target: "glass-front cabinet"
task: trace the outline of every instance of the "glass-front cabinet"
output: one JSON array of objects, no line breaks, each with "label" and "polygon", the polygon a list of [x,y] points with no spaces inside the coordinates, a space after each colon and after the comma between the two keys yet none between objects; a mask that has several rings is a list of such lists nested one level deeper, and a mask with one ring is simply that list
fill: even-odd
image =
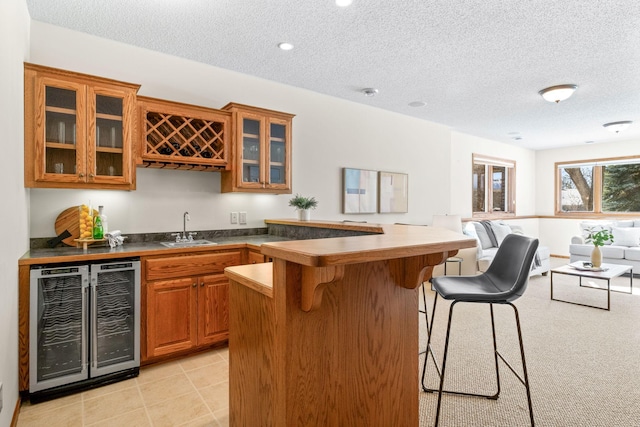
[{"label": "glass-front cabinet", "polygon": [[25,187],[69,188],[110,188],[135,189],[135,172],[132,153],[136,94],[139,86],[25,63]]},{"label": "glass-front cabinet", "polygon": [[230,103],[222,109],[233,111],[232,119],[234,128],[233,158],[234,166],[231,171],[223,172],[222,179],[222,192],[228,192],[237,191],[275,193],[291,193],[291,126],[293,115],[234,103]]}]

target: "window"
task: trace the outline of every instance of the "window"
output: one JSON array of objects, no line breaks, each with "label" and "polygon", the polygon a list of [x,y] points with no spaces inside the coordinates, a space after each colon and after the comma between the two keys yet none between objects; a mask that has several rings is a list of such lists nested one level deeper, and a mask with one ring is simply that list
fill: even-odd
[{"label": "window", "polygon": [[640,213],[640,157],[635,158],[619,158],[595,160],[580,162],[568,162],[556,163],[556,213],[569,213],[576,212],[600,214],[605,213]]},{"label": "window", "polygon": [[472,182],[472,208],[474,217],[477,216],[515,214],[515,161],[493,158],[474,154],[473,159]]}]

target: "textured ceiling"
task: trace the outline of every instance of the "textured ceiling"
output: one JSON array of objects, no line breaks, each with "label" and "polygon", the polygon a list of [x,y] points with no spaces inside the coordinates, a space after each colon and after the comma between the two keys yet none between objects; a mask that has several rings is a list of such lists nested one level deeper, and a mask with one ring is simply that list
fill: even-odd
[{"label": "textured ceiling", "polygon": [[[533,149],[537,149],[640,138],[640,1],[628,0],[354,0],[352,5],[341,9],[331,0],[26,0],[32,19],[162,52],[443,124],[457,131]],[[558,104],[547,103],[538,94],[539,89],[568,82],[580,86],[572,98]],[[603,129],[602,123],[631,119],[636,123],[618,136]],[[380,90],[376,97],[365,97],[360,91],[370,86]],[[286,52],[276,48],[284,40],[296,47]],[[425,107],[409,107],[411,101],[426,101]]]}]

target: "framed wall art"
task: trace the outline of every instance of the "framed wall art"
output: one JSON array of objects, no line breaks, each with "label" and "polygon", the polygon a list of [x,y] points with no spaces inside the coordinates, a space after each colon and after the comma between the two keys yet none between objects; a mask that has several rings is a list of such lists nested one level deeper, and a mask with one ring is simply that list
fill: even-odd
[{"label": "framed wall art", "polygon": [[369,170],[347,168],[343,168],[343,213],[347,214],[368,213],[377,213],[378,183],[377,171]]},{"label": "framed wall art", "polygon": [[379,174],[379,213],[408,213],[408,175],[402,173],[384,172],[380,171]]}]

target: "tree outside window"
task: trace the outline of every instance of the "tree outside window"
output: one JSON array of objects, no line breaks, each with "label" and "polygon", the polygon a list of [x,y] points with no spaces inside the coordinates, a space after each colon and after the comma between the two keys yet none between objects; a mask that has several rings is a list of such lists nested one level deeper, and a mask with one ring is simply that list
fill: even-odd
[{"label": "tree outside window", "polygon": [[556,213],[587,212],[596,214],[605,213],[611,213],[640,212],[640,158],[622,158],[618,159],[605,159],[580,163],[556,163],[557,174],[556,176],[558,192],[558,197],[556,201]]}]

